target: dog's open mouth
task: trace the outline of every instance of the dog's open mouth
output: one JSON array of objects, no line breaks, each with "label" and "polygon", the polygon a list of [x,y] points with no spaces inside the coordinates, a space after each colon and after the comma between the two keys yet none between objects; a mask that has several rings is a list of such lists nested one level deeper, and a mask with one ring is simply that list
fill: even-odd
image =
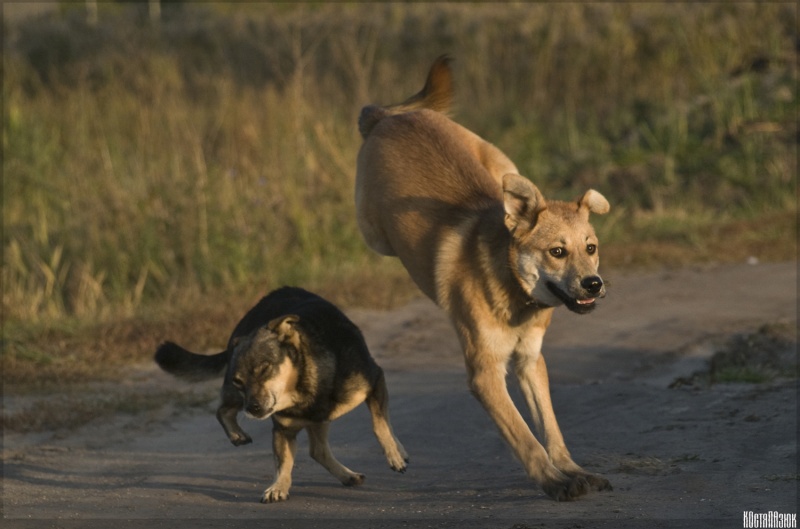
[{"label": "dog's open mouth", "polygon": [[274,405],[268,408],[264,408],[260,406],[247,406],[245,409],[245,413],[249,418],[257,420],[263,420],[268,418],[275,412]]},{"label": "dog's open mouth", "polygon": [[580,314],[585,314],[592,311],[596,308],[596,298],[586,298],[580,299],[572,297],[551,282],[547,282],[547,286],[550,291],[563,302],[566,307],[573,312]]}]

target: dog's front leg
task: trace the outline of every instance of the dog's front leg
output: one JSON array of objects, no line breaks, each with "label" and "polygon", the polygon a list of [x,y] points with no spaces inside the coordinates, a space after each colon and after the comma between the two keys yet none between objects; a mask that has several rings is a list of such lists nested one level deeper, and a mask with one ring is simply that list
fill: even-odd
[{"label": "dog's front leg", "polygon": [[216,416],[226,433],[230,441],[236,446],[247,444],[252,442],[251,437],[245,432],[240,427],[237,420],[237,415],[244,405],[244,401],[240,393],[234,387],[224,386],[222,392],[221,403],[216,412]]},{"label": "dog's front leg", "polygon": [[[470,388],[472,392],[487,411],[516,456],[522,463],[528,475],[536,481],[549,496],[558,501],[574,499],[588,492],[589,486],[583,477],[566,475],[554,466],[544,448],[534,436],[513,402],[508,392],[505,379],[507,362],[515,343],[505,339],[504,333],[495,333],[491,336],[482,335],[462,326],[457,326],[464,350]],[[508,353],[497,352],[508,346]]]},{"label": "dog's front leg", "polygon": [[292,481],[291,474],[293,467],[296,451],[296,436],[300,428],[282,425],[277,421],[273,419],[273,450],[276,467],[276,477],[271,486],[264,491],[261,501],[263,503],[269,503],[287,500]]},{"label": "dog's front leg", "polygon": [[516,374],[519,380],[522,391],[530,408],[537,434],[543,439],[548,453],[555,467],[568,476],[579,477],[585,479],[591,487],[597,490],[611,490],[612,488],[608,480],[598,475],[588,473],[573,461],[563,439],[552,405],[549,388],[549,379],[544,357],[540,351],[542,336],[535,336],[526,343],[527,347],[518,349],[514,357]]}]

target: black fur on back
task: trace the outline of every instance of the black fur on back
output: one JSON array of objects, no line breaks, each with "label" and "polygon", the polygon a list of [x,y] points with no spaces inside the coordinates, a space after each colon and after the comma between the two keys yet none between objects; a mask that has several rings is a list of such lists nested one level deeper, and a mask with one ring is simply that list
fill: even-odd
[{"label": "black fur on back", "polygon": [[347,354],[352,356],[351,361],[359,358],[372,361],[360,330],[343,312],[330,302],[315,294],[298,287],[283,287],[273,291],[259,301],[242,319],[234,330],[229,340],[228,349],[232,351],[234,338],[248,335],[258,328],[265,325],[275,318],[292,314],[299,316],[298,326],[306,338],[318,346],[324,347],[337,356]]},{"label": "black fur on back", "polygon": [[155,361],[166,372],[187,380],[206,380],[222,376],[232,356],[236,338],[247,336],[276,318],[292,314],[299,316],[298,328],[301,332],[306,347],[296,359],[299,364],[305,363],[304,354],[315,356],[317,361],[334,359],[332,364],[335,370],[328,381],[323,381],[323,387],[307,388],[313,395],[320,392],[327,393],[335,402],[338,383],[354,372],[373,372],[376,367],[360,331],[335,305],[317,295],[297,287],[283,287],[269,293],[244,315],[230,336],[226,350],[212,355],[202,355],[191,352],[172,342],[163,342],[155,352]]},{"label": "black fur on back", "polygon": [[[296,325],[302,336],[302,351],[292,352],[291,356],[301,374],[297,388],[307,397],[294,408],[284,410],[277,415],[296,416],[311,420],[325,420],[333,407],[339,402],[347,400],[345,380],[355,373],[370,374],[369,378],[376,378],[382,372],[372,358],[359,328],[341,311],[333,304],[317,295],[297,287],[283,287],[272,292],[260,300],[243,318],[232,333],[228,347],[232,351],[234,338],[247,335],[276,318],[292,314],[300,317]],[[318,376],[311,380],[304,375],[309,362],[315,363]]]}]

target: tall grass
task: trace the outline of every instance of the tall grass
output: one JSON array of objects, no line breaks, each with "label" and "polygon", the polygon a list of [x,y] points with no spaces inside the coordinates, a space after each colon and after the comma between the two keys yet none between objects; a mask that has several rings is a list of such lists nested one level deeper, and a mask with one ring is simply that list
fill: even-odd
[{"label": "tall grass", "polygon": [[795,209],[798,22],[793,4],[335,4],[231,6],[189,5],[165,13],[159,27],[145,25],[132,7],[102,7],[97,26],[87,26],[81,11],[68,11],[5,27],[3,79],[3,311],[10,321],[130,313],[142,306],[225,289],[258,293],[284,283],[313,284],[370,279],[379,287],[386,264],[364,246],[354,220],[352,190],[359,139],[354,121],[362,104],[394,102],[418,90],[430,61],[444,51],[456,55],[457,119],[499,146],[550,196],[571,197],[592,186],[611,200],[615,211],[599,225],[605,241],[633,241],[642,226],[679,223],[680,218],[734,219]]}]

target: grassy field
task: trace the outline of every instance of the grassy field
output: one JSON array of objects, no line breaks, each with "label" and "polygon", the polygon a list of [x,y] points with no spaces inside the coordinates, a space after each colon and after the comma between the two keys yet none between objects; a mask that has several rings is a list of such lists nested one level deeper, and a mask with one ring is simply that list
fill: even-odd
[{"label": "grassy field", "polygon": [[352,192],[359,140],[354,120],[363,104],[396,102],[419,89],[431,60],[445,51],[456,57],[457,119],[503,149],[548,197],[571,198],[593,186],[612,203],[612,213],[597,220],[605,266],[683,265],[691,262],[795,259],[797,216],[797,13],[793,3],[738,3],[698,4],[251,4],[165,6],[160,23],[153,26],[140,6],[101,3],[98,22],[90,26],[81,4],[33,19],[4,23],[2,302],[5,370],[21,381],[78,379],[91,375],[101,364],[145,359],[160,339],[191,337],[193,347],[219,347],[240,314],[268,290],[287,283],[315,289],[342,304],[385,307],[408,298],[414,291],[398,263],[370,253],[355,225]]}]

